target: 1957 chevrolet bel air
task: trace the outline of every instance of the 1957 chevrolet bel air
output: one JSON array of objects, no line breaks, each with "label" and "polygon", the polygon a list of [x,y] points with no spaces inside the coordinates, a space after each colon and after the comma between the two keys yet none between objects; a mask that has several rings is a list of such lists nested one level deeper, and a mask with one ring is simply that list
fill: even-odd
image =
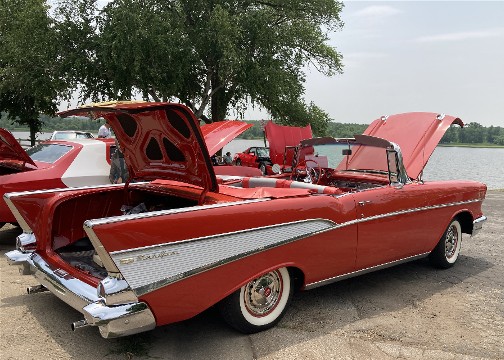
[{"label": "1957 chevrolet bel air", "polygon": [[23,274],[33,274],[41,285],[30,288],[29,293],[48,290],[83,314],[83,319],[71,324],[74,329],[89,325],[98,327],[103,337],[117,337],[149,330],[158,326],[188,319],[216,304],[227,322],[240,331],[250,333],[270,328],[280,321],[295,290],[308,289],[425,256],[437,267],[448,268],[454,264],[461,248],[462,233],[474,235],[486,220],[480,208],[486,193],[485,184],[467,181],[421,181],[423,167],[446,129],[453,123],[462,124],[457,118],[429,113],[413,113],[384,117],[373,122],[364,134],[351,139],[316,138],[302,141],[297,150],[297,161],[291,173],[256,178],[216,176],[196,118],[190,110],[182,105],[165,103],[115,103],[71,110],[62,115],[88,114],[104,118],[111,124],[122,148],[132,182],[124,184],[6,194],[5,199],[24,231],[17,239],[17,249],[6,254],[10,262],[19,265]]}]

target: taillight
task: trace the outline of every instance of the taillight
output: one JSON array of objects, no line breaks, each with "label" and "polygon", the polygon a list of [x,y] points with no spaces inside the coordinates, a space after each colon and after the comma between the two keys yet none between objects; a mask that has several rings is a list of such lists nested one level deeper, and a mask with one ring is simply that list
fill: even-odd
[{"label": "taillight", "polygon": [[36,238],[34,234],[32,233],[23,233],[16,238],[16,249],[24,253],[32,252],[35,251],[36,247]]}]

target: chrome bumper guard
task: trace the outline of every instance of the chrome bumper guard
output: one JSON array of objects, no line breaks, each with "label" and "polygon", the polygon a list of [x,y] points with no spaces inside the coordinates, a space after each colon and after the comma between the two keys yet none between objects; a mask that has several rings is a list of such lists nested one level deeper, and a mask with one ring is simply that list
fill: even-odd
[{"label": "chrome bumper guard", "polygon": [[10,265],[18,265],[22,274],[31,274],[46,288],[59,298],[84,315],[86,325],[98,326],[101,335],[105,338],[112,338],[130,335],[154,329],[156,325],[154,316],[146,303],[137,301],[122,304],[106,305],[104,299],[98,296],[97,289],[75,278],[62,269],[55,269],[36,253],[24,253],[17,250],[6,253]]},{"label": "chrome bumper guard", "polygon": [[487,221],[487,217],[485,216],[481,216],[473,221],[473,228],[472,232],[471,237],[475,236],[482,228],[484,223]]}]

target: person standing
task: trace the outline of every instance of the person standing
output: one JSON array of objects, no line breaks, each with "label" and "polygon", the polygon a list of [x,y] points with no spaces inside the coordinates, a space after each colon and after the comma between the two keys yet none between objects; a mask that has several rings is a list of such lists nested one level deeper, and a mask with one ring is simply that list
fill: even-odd
[{"label": "person standing", "polygon": [[110,138],[111,136],[110,126],[109,124],[105,122],[99,129],[98,134],[98,138]]}]

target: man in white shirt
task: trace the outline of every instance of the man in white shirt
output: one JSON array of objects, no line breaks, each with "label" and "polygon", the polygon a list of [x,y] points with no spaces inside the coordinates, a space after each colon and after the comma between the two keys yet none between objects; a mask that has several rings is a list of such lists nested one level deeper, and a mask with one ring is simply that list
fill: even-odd
[{"label": "man in white shirt", "polygon": [[99,129],[98,134],[98,138],[107,138],[111,137],[110,125],[108,123],[104,123]]}]

